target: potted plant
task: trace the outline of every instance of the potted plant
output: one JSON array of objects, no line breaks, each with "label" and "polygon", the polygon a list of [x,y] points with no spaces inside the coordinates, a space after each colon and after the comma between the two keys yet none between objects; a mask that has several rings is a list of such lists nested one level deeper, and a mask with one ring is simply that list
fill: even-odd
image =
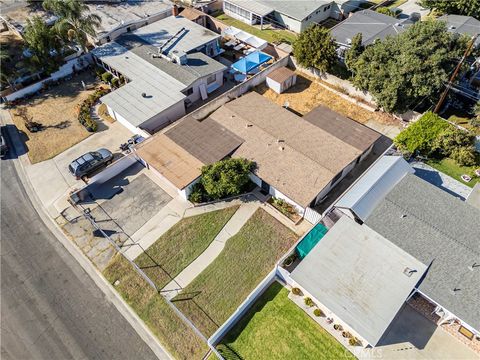
[{"label": "potted plant", "polygon": [[292,291],[293,294],[298,296],[302,294],[301,290],[297,287],[294,287],[293,286]]},{"label": "potted plant", "polygon": [[349,345],[354,346],[360,345],[361,343],[357,338],[352,336],[352,337],[349,338]]},{"label": "potted plant", "polygon": [[350,338],[353,336],[347,331],[343,331],[342,334],[343,337],[346,338]]},{"label": "potted plant", "polygon": [[296,253],[293,253],[284,260],[283,265],[284,267],[288,267],[291,266],[296,259]]},{"label": "potted plant", "polygon": [[311,307],[315,305],[313,301],[310,297],[305,297],[304,300],[305,305],[308,305],[306,306]]},{"label": "potted plant", "polygon": [[324,315],[323,311],[318,308],[316,308],[313,312],[315,316],[319,317]]},{"label": "potted plant", "polygon": [[339,324],[334,324],[334,329],[338,331],[342,331],[343,329],[343,327]]}]

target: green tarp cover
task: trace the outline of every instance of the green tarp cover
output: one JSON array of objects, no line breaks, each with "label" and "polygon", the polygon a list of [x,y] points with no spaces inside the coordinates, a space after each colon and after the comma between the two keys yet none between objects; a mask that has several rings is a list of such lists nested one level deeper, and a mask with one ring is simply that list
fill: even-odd
[{"label": "green tarp cover", "polygon": [[314,248],[317,243],[321,240],[328,230],[323,224],[319,223],[308,233],[296,247],[296,252],[300,259],[302,259]]}]

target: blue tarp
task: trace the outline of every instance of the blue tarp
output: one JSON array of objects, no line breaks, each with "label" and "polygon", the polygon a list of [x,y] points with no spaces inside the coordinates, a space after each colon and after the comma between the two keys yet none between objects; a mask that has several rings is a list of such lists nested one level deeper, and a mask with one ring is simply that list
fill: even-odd
[{"label": "blue tarp", "polygon": [[319,223],[306,235],[296,247],[296,251],[299,258],[302,259],[307,255],[323,237],[327,232],[328,230],[323,224]]},{"label": "blue tarp", "polygon": [[244,74],[246,74],[253,70],[262,64],[268,62],[273,57],[271,56],[259,51],[256,51],[249,54],[243,58],[231,65],[233,69]]}]

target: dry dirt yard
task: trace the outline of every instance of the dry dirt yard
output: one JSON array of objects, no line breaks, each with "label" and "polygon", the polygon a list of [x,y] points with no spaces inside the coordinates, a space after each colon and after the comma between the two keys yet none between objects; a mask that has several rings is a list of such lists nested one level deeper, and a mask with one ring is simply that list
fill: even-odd
[{"label": "dry dirt yard", "polygon": [[323,87],[317,79],[311,78],[297,72],[297,84],[280,95],[267,87],[265,83],[257,87],[256,91],[276,103],[283,106],[288,102],[288,107],[300,115],[304,115],[319,105],[323,105],[360,123],[365,124],[378,123],[379,125],[388,126],[393,125],[398,127],[398,121],[389,115],[384,113],[369,111],[337,95],[333,92]]},{"label": "dry dirt yard", "polygon": [[[70,80],[52,87],[39,95],[23,101],[11,109],[10,113],[17,128],[25,133],[26,143],[28,150],[28,155],[32,163],[40,162],[51,158],[57,155],[88,137],[91,134],[77,121],[77,105],[87,98],[95,90],[83,90],[82,79],[86,85],[93,84],[95,80],[93,76],[90,72],[85,72],[75,76]],[[33,133],[26,128],[24,119],[21,115],[22,111],[31,121],[39,123],[44,127],[41,131]]]}]

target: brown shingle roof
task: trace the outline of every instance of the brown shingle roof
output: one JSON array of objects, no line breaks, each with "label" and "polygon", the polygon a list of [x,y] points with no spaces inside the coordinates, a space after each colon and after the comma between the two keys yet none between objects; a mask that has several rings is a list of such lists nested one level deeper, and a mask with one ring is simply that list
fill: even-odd
[{"label": "brown shingle roof", "polygon": [[160,133],[139,145],[137,149],[137,154],[152,167],[165,177],[175,186],[179,189],[183,189],[201,174],[200,169],[204,164],[170,139],[165,135]]},{"label": "brown shingle roof", "polygon": [[318,106],[302,117],[307,121],[316,126],[324,130],[348,144],[363,152],[367,150],[370,146],[380,138],[381,134],[355,121],[337,113],[326,107],[322,106]]},{"label": "brown shingle roof", "polygon": [[362,152],[327,132],[277,105],[257,93],[252,92],[226,104],[209,116],[243,139],[244,143],[234,152],[233,157],[244,157],[256,162],[257,167],[255,171],[258,176],[300,205],[307,206],[332,179],[349,164],[355,160]]},{"label": "brown shingle roof", "polygon": [[291,77],[295,75],[295,72],[285,67],[281,67],[268,74],[267,77],[277,82],[278,83],[282,83]]},{"label": "brown shingle roof", "polygon": [[191,117],[187,117],[165,132],[165,135],[182,147],[192,155],[201,161],[206,164],[212,163],[222,159],[229,155],[242,144],[243,140],[239,137],[216,122],[209,118],[199,121]]}]

